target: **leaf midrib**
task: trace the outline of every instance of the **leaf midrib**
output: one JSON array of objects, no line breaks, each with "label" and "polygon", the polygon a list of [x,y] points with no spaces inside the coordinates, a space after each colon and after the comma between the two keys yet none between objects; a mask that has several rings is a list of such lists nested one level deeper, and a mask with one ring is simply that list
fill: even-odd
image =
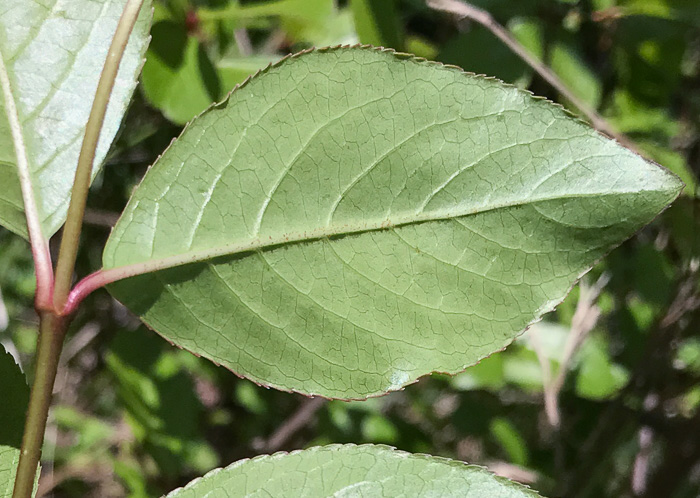
[{"label": "leaf midrib", "polygon": [[662,191],[649,189],[637,191],[601,192],[547,196],[531,199],[508,202],[486,206],[461,213],[437,212],[416,214],[400,219],[376,221],[354,225],[348,224],[330,225],[299,233],[290,232],[268,237],[249,239],[244,242],[228,244],[204,250],[189,251],[171,256],[118,266],[103,268],[103,272],[120,273],[119,279],[126,278],[185,265],[197,263],[217,258],[265,250],[274,247],[318,240],[325,238],[333,238],[398,228],[410,225],[444,221],[472,216],[502,209],[524,206],[543,202],[568,199],[634,195]]},{"label": "leaf midrib", "polygon": [[0,49],[0,86],[4,95],[5,112],[10,128],[12,141],[14,146],[17,171],[21,186],[24,209],[27,219],[27,227],[30,238],[37,241],[43,239],[38,209],[36,202],[29,164],[28,153],[24,139],[24,134],[18,112],[9,74],[2,51]]}]

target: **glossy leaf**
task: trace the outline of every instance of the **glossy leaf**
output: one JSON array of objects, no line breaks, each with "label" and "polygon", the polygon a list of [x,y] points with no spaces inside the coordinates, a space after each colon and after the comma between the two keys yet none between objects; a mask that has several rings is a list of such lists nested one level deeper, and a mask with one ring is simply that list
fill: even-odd
[{"label": "glossy leaf", "polygon": [[[17,170],[17,150],[11,132],[11,122],[22,135],[26,154],[44,236],[50,236],[63,224],[85,126],[92,105],[93,97],[111,39],[126,0],[51,2],[50,7],[36,1],[20,0],[3,0],[0,4],[0,70],[11,86],[11,94],[0,94],[0,224],[23,236],[27,236],[25,217]],[[95,164],[99,166],[108,151],[132,95],[147,43],[151,9],[150,1],[146,0],[123,59],[108,109],[97,152]],[[7,103],[12,102],[16,108],[15,114]]]},{"label": "glossy leaf", "polygon": [[362,398],[398,389],[433,371],[455,373],[509,344],[522,330],[562,300],[575,281],[599,258],[650,220],[677,196],[682,185],[673,175],[599,135],[555,105],[497,81],[392,52],[360,47],[317,51],[285,59],[232,93],[228,100],[195,120],[149,171],[113,231],[104,253],[104,268],[146,273],[109,286],[113,294],[168,340],[267,386],[343,399]]},{"label": "glossy leaf", "polygon": [[0,400],[3,400],[0,404],[0,439],[0,498],[10,498],[12,494],[20,453],[21,441],[24,428],[24,421],[29,399],[29,389],[24,375],[12,356],[0,346]]},{"label": "glossy leaf", "polygon": [[537,493],[525,487],[495,476],[481,467],[471,466],[458,461],[424,455],[413,455],[384,446],[366,445],[332,445],[293,452],[289,454],[281,453],[239,461],[224,469],[218,469],[169,494],[169,498],[223,497],[230,498],[241,496],[278,496],[301,497],[324,496],[433,496],[466,498],[487,497],[514,498],[537,497]]}]

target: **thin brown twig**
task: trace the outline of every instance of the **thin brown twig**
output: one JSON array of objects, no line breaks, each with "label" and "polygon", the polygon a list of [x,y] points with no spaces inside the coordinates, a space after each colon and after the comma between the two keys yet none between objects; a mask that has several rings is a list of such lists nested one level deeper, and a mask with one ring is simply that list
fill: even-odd
[{"label": "thin brown twig", "polygon": [[552,398],[553,392],[551,388],[552,384],[552,372],[549,359],[544,352],[540,340],[538,328],[532,328],[529,333],[530,343],[535,353],[542,372],[542,379],[545,411],[547,419],[551,426],[558,427],[559,423],[559,415],[555,408],[557,404]]},{"label": "thin brown twig", "polygon": [[[643,425],[638,432],[638,438],[639,450],[635,458],[632,470],[631,479],[631,488],[634,496],[643,496],[646,492],[649,476],[649,461],[651,456],[655,435],[653,429],[647,425]],[[645,411],[649,412],[657,407],[659,399],[658,395],[650,393],[645,399],[643,405]]]},{"label": "thin brown twig", "polygon": [[499,476],[527,485],[531,485],[537,482],[541,477],[537,472],[527,468],[504,461],[495,461],[485,463],[488,470]]},{"label": "thin brown twig", "polygon": [[297,411],[286,420],[282,424],[270,437],[264,446],[265,451],[272,452],[278,451],[294,434],[311,422],[314,416],[319,409],[324,406],[327,400],[323,398],[313,398],[305,400]]},{"label": "thin brown twig", "polygon": [[681,285],[677,294],[669,307],[667,312],[660,323],[660,328],[666,328],[679,321],[687,313],[700,308],[700,297],[696,289],[696,282],[692,277],[696,272],[691,271],[691,278],[689,278]]},{"label": "thin brown twig", "polygon": [[580,285],[580,294],[576,309],[572,318],[571,332],[567,338],[562,359],[560,364],[562,368],[559,369],[558,374],[553,383],[557,392],[560,391],[566,376],[568,367],[573,356],[580,346],[587,335],[595,326],[600,315],[600,310],[595,304],[602,291],[610,280],[610,275],[606,272],[601,275],[593,286]]},{"label": "thin brown twig", "polygon": [[513,52],[517,55],[541,77],[562,95],[582,113],[596,129],[615,139],[622,145],[638,153],[634,144],[628,137],[612,128],[610,124],[592,108],[575,95],[552,70],[528,52],[526,48],[511,35],[509,31],[496,21],[488,12],[469,3],[459,0],[426,0],[427,5],[433,9],[449,13],[462,18],[467,18],[482,25],[498,38]]},{"label": "thin brown twig", "polygon": [[276,54],[282,47],[286,42],[287,35],[285,31],[280,29],[277,29],[271,33],[260,49],[260,54]]},{"label": "thin brown twig", "polygon": [[561,421],[559,406],[559,396],[575,354],[597,322],[600,315],[600,310],[597,306],[596,302],[600,294],[609,281],[610,277],[608,273],[603,273],[593,286],[588,286],[581,282],[580,287],[580,295],[569,332],[556,376],[552,378],[550,365],[548,360],[544,355],[539,344],[539,338],[535,328],[531,333],[531,342],[536,353],[542,369],[545,411],[548,421],[552,427],[559,428]]},{"label": "thin brown twig", "polygon": [[83,220],[85,224],[108,228],[113,228],[119,218],[119,213],[109,211],[90,208],[86,208]]},{"label": "thin brown twig", "polygon": [[246,57],[253,55],[253,47],[250,38],[246,29],[244,28],[239,28],[234,30],[234,38],[239,51],[241,56]]},{"label": "thin brown twig", "polygon": [[68,465],[53,473],[42,475],[35,497],[40,498],[53,492],[56,488],[69,479],[74,479],[78,478],[85,482],[96,483],[105,482],[114,483],[114,470],[113,466],[103,463],[93,463],[84,465]]},{"label": "thin brown twig", "polygon": [[1,290],[0,288],[0,332],[4,331],[8,327],[9,323],[9,317],[4,301]]}]

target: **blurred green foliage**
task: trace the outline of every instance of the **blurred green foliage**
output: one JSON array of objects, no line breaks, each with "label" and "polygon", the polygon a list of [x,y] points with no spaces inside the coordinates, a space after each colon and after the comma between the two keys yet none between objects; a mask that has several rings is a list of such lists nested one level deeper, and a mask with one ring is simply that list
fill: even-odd
[{"label": "blurred green foliage", "polygon": [[[583,280],[588,288],[607,280],[589,313],[601,314],[590,331],[580,337],[570,358],[565,355],[568,341],[582,330],[576,312],[581,295],[577,287],[557,310],[506,349],[453,378],[436,374],[400,392],[364,402],[315,402],[298,395],[267,390],[167,344],[101,291],[88,298],[67,341],[44,453],[56,461],[44,470],[44,488],[62,496],[154,496],[181,485],[216,466],[261,453],[326,443],[373,442],[390,444],[404,450],[452,457],[492,467],[551,496],[592,497],[604,496],[691,497],[700,494],[700,277],[700,190],[700,1],[690,0],[480,0],[472,3],[487,10],[576,94],[634,142],[639,151],[678,174],[686,184],[684,195],[652,224],[607,257]],[[83,275],[99,267],[101,248],[112,224],[147,167],[192,118],[260,68],[286,54],[316,46],[359,43],[382,44],[502,79],[570,105],[483,26],[429,9],[421,0],[276,0],[268,2],[225,0],[162,0],[156,5],[152,37],[139,89],[106,166],[93,188],[78,272]],[[0,229],[0,287],[9,322],[0,329],[0,340],[30,372],[35,339],[32,262],[27,243]],[[559,400],[560,425],[554,428],[545,414],[543,395],[564,368]]]}]

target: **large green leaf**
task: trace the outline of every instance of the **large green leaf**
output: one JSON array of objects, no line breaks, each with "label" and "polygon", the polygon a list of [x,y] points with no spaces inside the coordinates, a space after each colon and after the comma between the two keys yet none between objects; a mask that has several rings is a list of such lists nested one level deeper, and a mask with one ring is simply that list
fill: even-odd
[{"label": "large green leaf", "polygon": [[29,399],[29,388],[23,374],[11,355],[0,345],[0,401],[0,446],[0,498],[10,498],[14,487],[15,477],[19,460],[21,443],[25,417]]},{"label": "large green leaf", "polygon": [[229,99],[196,119],[147,173],[110,237],[104,255],[105,269],[138,264],[138,272],[167,268],[110,285],[113,294],[170,341],[267,386],[336,398],[362,398],[395,390],[432,371],[457,372],[509,344],[522,330],[562,300],[574,282],[608,251],[646,223],[677,196],[682,184],[670,173],[606,139],[549,102],[494,80],[388,51],[338,47],[284,59],[232,93]]},{"label": "large green leaf", "polygon": [[311,497],[320,496],[431,496],[469,498],[486,497],[513,498],[538,497],[537,493],[525,487],[495,476],[481,467],[471,466],[458,461],[424,455],[414,455],[378,445],[348,445],[317,447],[301,451],[262,456],[237,462],[224,469],[218,469],[169,494],[168,498],[175,498],[261,496]]},{"label": "large green leaf", "polygon": [[[98,2],[87,0],[52,0],[40,2],[35,0],[3,0],[0,4],[0,68],[11,87],[11,94],[6,94],[0,89],[0,218],[0,224],[21,235],[28,236],[17,170],[17,147],[22,148],[27,157],[32,184],[44,235],[49,237],[63,224],[85,126],[101,70],[114,32],[126,0],[106,0]],[[131,97],[147,44],[151,11],[150,0],[146,1],[123,58],[107,112],[95,161],[96,166],[102,162],[118,129],[123,115]],[[12,127],[23,136],[24,147],[13,142]]]}]

